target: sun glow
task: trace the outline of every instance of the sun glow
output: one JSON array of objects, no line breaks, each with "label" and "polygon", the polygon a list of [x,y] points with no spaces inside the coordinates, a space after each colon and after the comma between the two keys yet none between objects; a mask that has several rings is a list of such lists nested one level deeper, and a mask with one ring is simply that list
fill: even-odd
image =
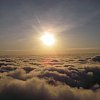
[{"label": "sun glow", "polygon": [[55,39],[53,34],[48,32],[45,32],[44,35],[41,36],[41,39],[43,43],[47,46],[51,46],[54,45],[55,41]]}]

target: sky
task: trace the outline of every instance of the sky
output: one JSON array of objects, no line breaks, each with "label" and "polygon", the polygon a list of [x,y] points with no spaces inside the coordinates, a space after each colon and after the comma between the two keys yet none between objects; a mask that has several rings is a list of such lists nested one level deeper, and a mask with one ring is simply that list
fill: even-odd
[{"label": "sky", "polygon": [[[0,0],[0,51],[34,51],[32,52],[44,50],[44,53],[47,49],[47,48],[43,46],[39,38],[43,33],[43,32],[48,31],[52,32],[55,36],[57,41],[56,46],[55,45],[56,50],[63,51],[63,50],[81,48],[99,48],[100,46],[100,0]],[[49,48],[50,52],[53,49]]]}]

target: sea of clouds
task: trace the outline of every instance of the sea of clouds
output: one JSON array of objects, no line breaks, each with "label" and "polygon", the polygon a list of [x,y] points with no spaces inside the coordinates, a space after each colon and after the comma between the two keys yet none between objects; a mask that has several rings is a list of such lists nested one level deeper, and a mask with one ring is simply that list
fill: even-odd
[{"label": "sea of clouds", "polygon": [[0,59],[0,100],[95,100],[100,100],[100,56],[87,56],[83,57],[79,56],[18,56],[14,57],[6,56],[1,56]]}]

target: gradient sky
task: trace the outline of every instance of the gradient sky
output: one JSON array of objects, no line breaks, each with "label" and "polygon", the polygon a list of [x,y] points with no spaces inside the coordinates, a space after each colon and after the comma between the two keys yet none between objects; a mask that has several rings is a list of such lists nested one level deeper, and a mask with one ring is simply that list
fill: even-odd
[{"label": "gradient sky", "polygon": [[69,48],[99,48],[100,46],[100,0],[0,0],[0,50],[3,51],[16,50],[14,51],[21,50],[40,50],[41,48],[41,43],[38,39],[41,34],[45,31],[50,31],[54,33],[57,38],[58,43],[56,49],[63,50],[65,50]]}]

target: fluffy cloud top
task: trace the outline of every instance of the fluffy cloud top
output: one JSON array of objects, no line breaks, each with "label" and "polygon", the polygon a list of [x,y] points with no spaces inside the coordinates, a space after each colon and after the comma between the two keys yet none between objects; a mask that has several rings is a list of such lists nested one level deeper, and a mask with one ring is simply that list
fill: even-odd
[{"label": "fluffy cloud top", "polygon": [[[75,65],[76,62],[74,62],[75,60],[74,58],[69,60],[69,57],[68,59],[69,63],[68,61],[67,63],[65,58],[55,59],[57,58],[50,59],[50,64],[48,63],[44,64],[46,63],[43,62],[45,58],[37,57],[37,61],[36,58],[22,57],[18,58],[14,57],[16,58],[9,58],[9,60],[8,62],[8,58],[1,58],[0,63],[4,64],[0,66],[0,100],[95,100],[93,99],[98,100],[100,99],[100,66],[96,66],[96,64],[95,62],[95,66],[83,66],[85,67]],[[16,64],[14,65],[5,65],[5,61],[7,64],[11,61],[12,61]],[[84,62],[86,60],[80,60],[78,57],[77,60],[78,61]],[[79,65],[84,64],[79,62]],[[62,59],[62,61],[64,62],[60,63]],[[52,61],[52,66],[51,64]],[[33,65],[31,64],[34,63]],[[56,62],[56,67],[55,65]],[[64,63],[63,65],[61,64]],[[35,62],[34,60],[35,58]],[[71,64],[70,62],[71,60]]]}]

